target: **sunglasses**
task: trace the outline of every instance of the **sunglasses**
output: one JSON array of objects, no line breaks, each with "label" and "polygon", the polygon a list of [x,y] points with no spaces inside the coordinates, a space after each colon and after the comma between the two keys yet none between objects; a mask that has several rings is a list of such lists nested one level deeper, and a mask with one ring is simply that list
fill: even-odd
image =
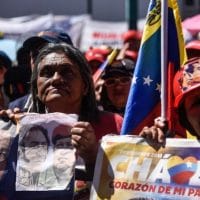
[{"label": "sunglasses", "polygon": [[128,85],[131,81],[132,78],[127,76],[128,77],[123,76],[125,77],[111,78],[109,78],[105,80],[105,86],[107,87],[111,87],[117,84],[117,83],[123,85]]}]

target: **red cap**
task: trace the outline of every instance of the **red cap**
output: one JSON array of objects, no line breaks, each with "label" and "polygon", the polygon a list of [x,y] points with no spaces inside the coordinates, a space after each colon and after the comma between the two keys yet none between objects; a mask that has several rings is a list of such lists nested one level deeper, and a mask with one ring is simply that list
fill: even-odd
[{"label": "red cap", "polygon": [[194,58],[189,60],[185,63],[182,69],[182,71],[178,72],[174,78],[173,86],[175,98],[175,103],[174,105],[177,109],[183,101],[187,95],[187,94],[200,88],[200,58]]},{"label": "red cap", "polygon": [[102,63],[104,62],[104,58],[102,54],[98,53],[96,53],[92,50],[90,50],[86,52],[85,55],[86,58],[88,62],[95,60],[96,60]]},{"label": "red cap", "polygon": [[124,42],[125,42],[132,39],[139,40],[141,40],[142,36],[142,33],[135,30],[129,30],[123,34],[123,38]]},{"label": "red cap", "polygon": [[200,40],[194,40],[192,41],[188,43],[187,42],[186,49],[193,49],[200,50]]},{"label": "red cap", "polygon": [[112,51],[108,48],[104,47],[100,47],[98,48],[94,48],[91,50],[95,53],[103,55],[105,57],[109,56],[107,55]]},{"label": "red cap", "polygon": [[174,77],[173,82],[173,93],[175,97],[182,93],[181,90],[181,85],[180,84],[182,83],[180,83],[182,79],[183,75],[183,70],[179,70],[181,71],[177,71]]},{"label": "red cap", "polygon": [[135,51],[130,50],[126,50],[125,54],[125,58],[128,58],[134,61],[136,61],[138,56],[138,53]]}]

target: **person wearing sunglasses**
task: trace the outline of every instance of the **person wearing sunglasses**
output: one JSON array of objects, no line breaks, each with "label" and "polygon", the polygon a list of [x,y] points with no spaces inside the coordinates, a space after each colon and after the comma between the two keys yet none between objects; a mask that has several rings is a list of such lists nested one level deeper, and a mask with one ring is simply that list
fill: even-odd
[{"label": "person wearing sunglasses", "polygon": [[123,116],[128,96],[132,78],[135,65],[135,63],[131,60],[126,58],[114,61],[111,65],[107,66],[101,78],[105,81],[104,82],[101,95],[100,104],[103,108],[104,110],[117,113]]}]

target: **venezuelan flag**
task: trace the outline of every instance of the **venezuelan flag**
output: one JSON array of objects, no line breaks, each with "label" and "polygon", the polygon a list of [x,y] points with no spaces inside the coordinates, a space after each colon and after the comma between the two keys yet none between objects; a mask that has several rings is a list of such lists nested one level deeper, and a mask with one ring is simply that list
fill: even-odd
[{"label": "venezuelan flag", "polygon": [[[141,43],[138,59],[136,65],[131,87],[125,111],[124,120],[122,127],[121,134],[129,134],[131,133],[138,134],[141,129],[145,126],[149,126],[153,124],[154,118],[160,115],[160,101],[161,69],[161,0],[151,0],[150,2],[147,16]],[[186,57],[186,52],[185,52],[183,36],[181,29],[181,22],[177,4],[176,0],[168,0],[168,48],[168,61],[172,63],[177,70],[183,62]]]}]

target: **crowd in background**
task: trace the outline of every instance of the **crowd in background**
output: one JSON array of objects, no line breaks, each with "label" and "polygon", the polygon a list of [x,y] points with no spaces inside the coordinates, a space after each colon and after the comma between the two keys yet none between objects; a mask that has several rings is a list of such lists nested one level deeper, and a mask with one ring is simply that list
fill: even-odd
[{"label": "crowd in background", "polygon": [[[27,39],[22,46],[18,49],[16,53],[17,62],[13,65],[8,55],[1,50],[1,58],[0,56],[2,70],[1,75],[2,78],[1,83],[1,109],[14,108],[15,104],[13,104],[13,101],[28,94],[30,90],[30,82],[33,63],[34,58],[37,54],[40,48],[42,48],[45,44],[49,43],[66,42],[67,34],[53,30],[48,30],[39,33],[36,35]],[[123,34],[124,45],[122,49],[117,49],[117,55],[114,60],[113,63],[108,66],[106,71],[102,75],[101,79],[95,83],[96,87],[96,95],[98,104],[100,108],[106,110],[110,111],[117,112],[123,115],[123,113],[131,81],[131,79],[136,61],[142,34],[139,32],[134,30],[130,30]],[[98,69],[106,60],[109,55],[113,49],[110,47],[104,45],[97,47],[90,47],[87,51],[83,53],[85,57],[88,62],[91,69],[91,73],[93,76]],[[115,80],[118,80],[117,85],[127,86],[127,90],[122,92],[120,88],[113,93],[112,88],[116,85]],[[123,76],[119,80],[114,78]],[[117,100],[123,102],[115,102]],[[22,108],[20,104],[20,108]]]},{"label": "crowd in background", "polygon": [[[117,54],[112,63],[108,65],[98,81],[95,82],[96,99],[98,103],[99,108],[105,110],[118,113],[123,116],[132,76],[137,58],[141,40],[142,34],[141,32],[134,30],[129,30],[123,34],[123,46],[121,49],[117,49]],[[15,104],[13,101],[24,96],[28,97],[27,95],[30,91],[30,82],[33,65],[33,61],[39,50],[41,48],[47,43],[54,42],[52,43],[63,42],[67,42],[65,37],[69,37],[67,34],[53,30],[46,30],[48,31],[43,31],[34,36],[27,39],[22,46],[17,50],[16,55],[17,60],[14,64],[6,53],[2,51],[0,53],[1,75],[0,86],[1,84],[0,105],[1,109],[14,108]],[[111,47],[103,45],[98,47],[90,47],[87,51],[83,53],[90,67],[93,77],[95,73],[106,60],[113,50]],[[200,41],[197,35],[194,39],[188,42],[186,46],[188,58],[199,56],[200,46]],[[20,109],[23,107],[20,104]]]}]

